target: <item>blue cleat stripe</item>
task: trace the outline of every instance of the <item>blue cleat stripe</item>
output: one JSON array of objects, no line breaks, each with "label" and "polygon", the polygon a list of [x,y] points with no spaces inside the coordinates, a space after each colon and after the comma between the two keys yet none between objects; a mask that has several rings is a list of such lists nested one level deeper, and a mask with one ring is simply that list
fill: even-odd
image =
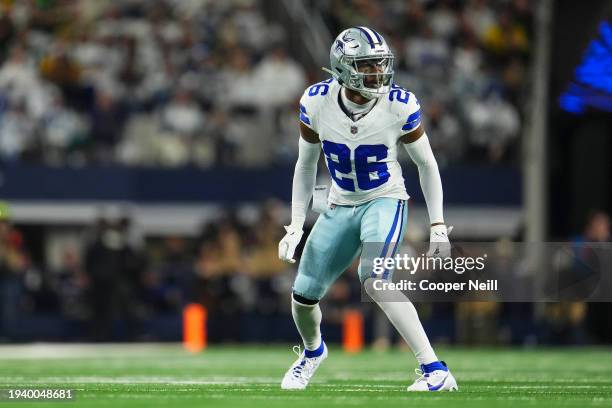
[{"label": "blue cleat stripe", "polygon": [[428,383],[429,392],[430,391],[435,391],[439,390],[445,383],[446,379],[446,377],[440,384],[433,386]]}]

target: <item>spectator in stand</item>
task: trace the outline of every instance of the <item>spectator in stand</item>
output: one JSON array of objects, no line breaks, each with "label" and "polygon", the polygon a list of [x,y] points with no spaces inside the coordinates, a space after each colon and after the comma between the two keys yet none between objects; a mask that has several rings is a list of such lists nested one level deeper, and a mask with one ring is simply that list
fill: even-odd
[{"label": "spectator in stand", "polygon": [[528,53],[530,45],[526,29],[515,21],[509,9],[505,9],[500,12],[496,19],[496,23],[490,26],[485,32],[483,41],[486,48],[494,58],[500,59],[499,63],[505,63],[509,57],[525,55]]},{"label": "spectator in stand", "polygon": [[8,53],[10,44],[11,44],[16,32],[15,26],[9,14],[10,11],[8,7],[4,6],[0,8],[0,65],[4,62]]},{"label": "spectator in stand", "polygon": [[184,238],[177,236],[168,236],[163,241],[156,268],[151,269],[143,276],[142,289],[142,299],[147,306],[147,316],[153,316],[157,314],[176,314],[181,312],[183,307],[192,296],[191,291],[193,272],[193,264],[189,252],[188,243]]},{"label": "spectator in stand", "polygon": [[407,39],[406,43],[405,56],[408,67],[412,70],[421,73],[423,76],[431,78],[440,78],[445,75],[451,55],[451,51],[448,43],[444,40],[434,35],[432,28],[428,25],[424,25],[420,33]]},{"label": "spectator in stand", "polygon": [[[132,246],[129,241],[129,222],[125,219],[99,219],[95,239],[85,250],[85,267],[90,283],[90,293],[88,297],[92,314],[90,329],[92,339],[96,341],[107,341],[113,339],[132,339],[136,336],[138,328],[136,324],[135,290],[145,266],[140,255]],[[122,323],[123,330],[117,331],[116,323]]]},{"label": "spectator in stand", "polygon": [[162,128],[174,134],[185,136],[190,136],[195,134],[201,130],[204,124],[204,115],[197,103],[194,100],[190,92],[184,89],[178,89],[173,98],[163,109],[160,114],[161,124]]},{"label": "spectator in stand", "polygon": [[197,291],[196,299],[208,309],[211,317],[209,321],[209,331],[211,340],[237,340],[239,336],[239,323],[236,319],[243,307],[243,303],[249,301],[240,295],[239,275],[242,269],[242,241],[235,221],[230,218],[226,218],[217,223],[209,225],[205,228],[195,266]]},{"label": "spectator in stand", "polygon": [[306,76],[303,68],[288,56],[284,45],[278,44],[272,47],[258,64],[254,67],[254,74],[255,80],[259,87],[266,90],[265,97],[261,99],[261,105],[275,108],[281,108],[289,105],[293,108],[293,102],[299,98],[307,85],[306,80]]},{"label": "spectator in stand", "polygon": [[243,48],[228,49],[228,58],[229,66],[224,70],[223,80],[225,92],[220,102],[230,111],[234,109],[256,110],[262,97],[260,92],[258,92],[259,86],[254,70],[253,58],[249,51]]},{"label": "spectator in stand", "polygon": [[28,116],[23,104],[14,104],[11,108],[3,113],[2,121],[0,123],[0,156],[5,159],[10,160],[18,160],[26,156],[27,152],[33,150],[35,142],[35,126]]},{"label": "spectator in stand", "polygon": [[470,0],[462,13],[462,18],[467,29],[471,31],[481,42],[485,40],[486,34],[495,23],[495,14],[489,3],[489,0]]},{"label": "spectator in stand", "polygon": [[86,297],[90,288],[90,281],[88,276],[84,269],[80,258],[80,254],[76,248],[67,247],[63,251],[61,264],[60,268],[52,273],[53,279],[52,285],[60,303],[60,308],[63,316],[71,320],[85,321],[91,319],[91,313]]},{"label": "spectator in stand", "polygon": [[40,71],[43,78],[57,86],[61,91],[63,95],[73,108],[80,109],[90,106],[91,102],[88,95],[88,91],[82,85],[82,68],[69,54],[68,50],[69,44],[62,41],[56,41],[51,47],[49,53],[40,60]]},{"label": "spectator in stand", "polygon": [[51,103],[57,88],[50,83],[46,83],[35,68],[33,59],[29,55],[22,45],[15,45],[10,51],[9,57],[0,69],[0,93],[6,101],[9,108],[16,106],[22,106],[30,119],[38,119],[46,112],[47,106]]},{"label": "spectator in stand", "polygon": [[255,239],[248,252],[246,259],[246,267],[255,287],[257,301],[255,305],[257,312],[266,315],[278,313],[278,309],[282,304],[279,300],[286,295],[288,289],[291,285],[290,281],[283,274],[287,269],[287,265],[278,259],[278,242],[282,236],[282,226],[279,220],[280,203],[272,201],[265,204],[261,210],[259,221],[253,228]]},{"label": "spectator in stand", "polygon": [[456,35],[459,27],[458,15],[456,11],[452,9],[451,5],[449,0],[436,1],[433,7],[428,18],[432,30],[436,37],[445,39],[447,41],[452,41]]},{"label": "spectator in stand", "polygon": [[119,101],[116,101],[112,95],[101,90],[95,95],[95,104],[90,114],[90,122],[91,126],[90,131],[93,151],[92,152],[93,158],[96,162],[107,163],[113,161],[115,144],[121,137],[126,118],[126,112]]},{"label": "spectator in stand", "polygon": [[41,155],[45,163],[53,165],[63,165],[68,164],[79,165],[83,165],[86,159],[86,155],[85,147],[88,142],[87,137],[89,130],[88,126],[90,123],[84,116],[65,106],[62,96],[59,92],[55,92],[55,97],[43,116],[40,121],[39,132],[41,148]]},{"label": "spectator in stand", "polygon": [[465,146],[467,142],[463,137],[460,126],[455,115],[450,113],[442,102],[437,100],[434,100],[429,103],[426,110],[428,121],[428,130],[432,149],[436,151],[436,157],[439,165],[444,166],[451,162],[455,161],[464,154]]}]

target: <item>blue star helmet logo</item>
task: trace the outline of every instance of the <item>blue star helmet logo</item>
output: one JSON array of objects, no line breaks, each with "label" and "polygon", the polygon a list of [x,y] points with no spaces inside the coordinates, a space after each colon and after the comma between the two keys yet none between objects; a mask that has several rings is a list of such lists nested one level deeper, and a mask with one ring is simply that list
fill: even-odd
[{"label": "blue star helmet logo", "polygon": [[342,41],[338,40],[336,40],[336,44],[335,51],[340,52],[344,52],[344,43]]}]

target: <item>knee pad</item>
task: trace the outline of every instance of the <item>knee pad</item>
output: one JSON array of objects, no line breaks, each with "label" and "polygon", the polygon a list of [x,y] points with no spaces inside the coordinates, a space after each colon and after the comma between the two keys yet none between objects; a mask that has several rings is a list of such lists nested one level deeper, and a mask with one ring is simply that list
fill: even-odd
[{"label": "knee pad", "polygon": [[294,292],[292,294],[292,299],[301,304],[308,305],[316,305],[320,301],[306,298]]}]

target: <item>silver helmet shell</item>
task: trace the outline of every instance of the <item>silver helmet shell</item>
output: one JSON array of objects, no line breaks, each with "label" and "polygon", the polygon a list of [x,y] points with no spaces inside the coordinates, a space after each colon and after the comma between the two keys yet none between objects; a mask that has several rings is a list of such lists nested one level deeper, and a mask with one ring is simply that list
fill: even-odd
[{"label": "silver helmet shell", "polygon": [[[377,32],[366,27],[354,27],[345,30],[338,35],[331,47],[330,56],[331,72],[340,84],[359,93],[369,99],[380,97],[390,91],[393,80],[393,63],[394,57],[384,38]],[[358,71],[360,64],[376,64],[378,68],[375,73],[366,73]]]}]

